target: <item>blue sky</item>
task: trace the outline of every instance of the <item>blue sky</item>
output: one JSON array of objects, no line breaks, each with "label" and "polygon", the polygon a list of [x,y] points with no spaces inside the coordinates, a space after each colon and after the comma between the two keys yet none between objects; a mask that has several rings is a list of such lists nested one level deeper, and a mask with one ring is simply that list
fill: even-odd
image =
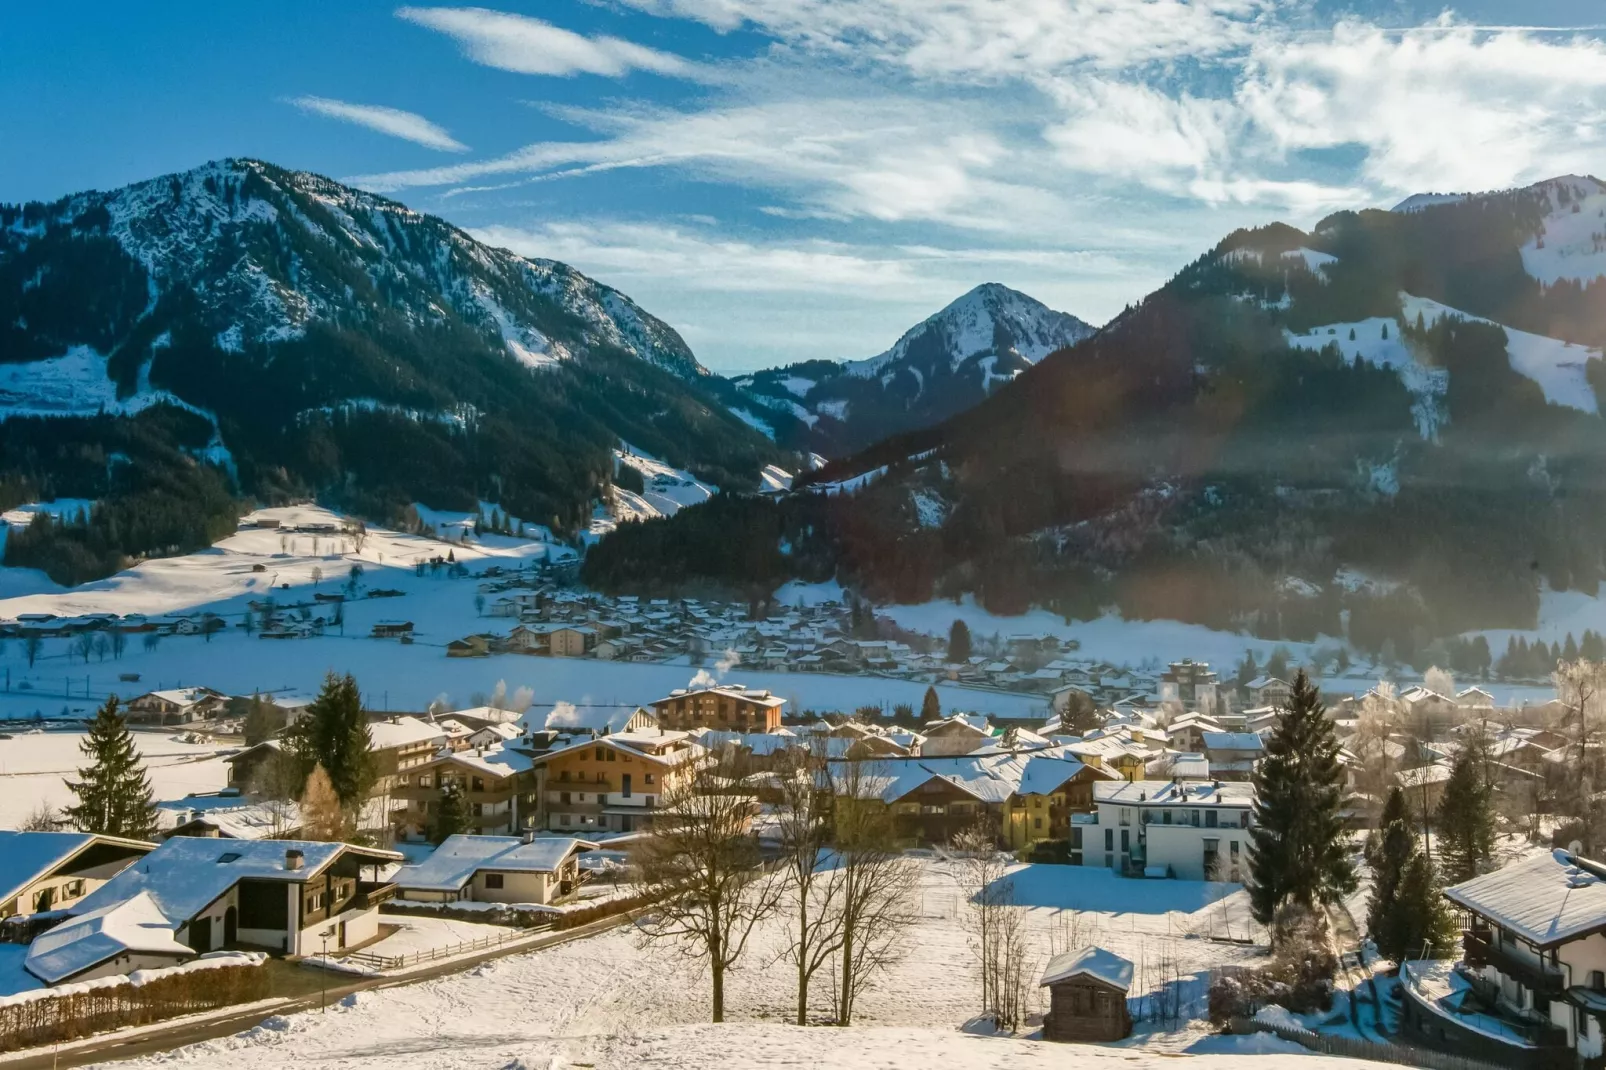
[{"label": "blue sky", "polygon": [[12,5],[0,34],[0,200],[46,199],[87,187],[107,188],[227,155],[251,155],[357,182],[527,254],[560,258],[620,288],[681,330],[703,362],[719,370],[741,370],[811,357],[858,358],[884,349],[905,328],[979,282],[1000,281],[1100,323],[1236,227],[1281,219],[1306,228],[1333,209],[1389,204],[1414,191],[1496,188],[1572,171],[1606,174],[1606,10],[1597,0],[1473,0],[1457,5],[1306,0],[554,0],[472,7],[288,0],[251,4],[169,1]]}]

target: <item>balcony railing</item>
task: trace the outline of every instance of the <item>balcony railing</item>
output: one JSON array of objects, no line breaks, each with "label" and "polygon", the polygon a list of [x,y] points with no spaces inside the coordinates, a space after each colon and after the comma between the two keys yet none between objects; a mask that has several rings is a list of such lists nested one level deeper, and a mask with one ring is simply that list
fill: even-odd
[{"label": "balcony railing", "polygon": [[365,909],[378,906],[394,898],[397,893],[397,885],[392,882],[364,882],[358,881],[357,892],[350,905],[357,909]]},{"label": "balcony railing", "polygon": [[1489,930],[1467,929],[1462,931],[1464,950],[1464,962],[1476,969],[1488,964],[1537,994],[1548,995],[1560,995],[1566,991],[1566,976],[1561,968],[1543,963],[1536,963],[1515,954],[1494,941]]}]

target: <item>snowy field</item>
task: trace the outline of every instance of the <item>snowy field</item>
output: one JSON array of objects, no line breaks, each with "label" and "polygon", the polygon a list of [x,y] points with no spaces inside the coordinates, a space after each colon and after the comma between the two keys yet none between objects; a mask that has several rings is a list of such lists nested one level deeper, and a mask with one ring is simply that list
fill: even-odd
[{"label": "snowy field", "polygon": [[[0,740],[0,828],[12,828],[43,804],[58,809],[76,800],[65,784],[65,778],[77,778],[78,767],[86,762],[77,745],[84,737],[83,732],[12,732],[13,738]],[[135,730],[134,739],[147,767],[156,800],[177,799],[194,792],[216,791],[227,784],[227,766],[218,755],[226,749],[217,746],[184,743],[170,734]]]},{"label": "snowy field", "polygon": [[[1205,1070],[1240,1066],[1244,1053],[1275,1054],[1262,1065],[1287,1065],[1289,1048],[1269,1038],[1211,1038],[1203,1022],[1161,1031],[1140,1022],[1137,1035],[1121,1046],[1067,1048],[1021,1039],[976,1036],[960,1031],[976,1013],[977,985],[961,920],[962,895],[943,861],[924,861],[920,914],[903,960],[862,1000],[859,1022],[851,1030],[787,1025],[794,994],[792,971],[777,959],[780,927],[765,928],[742,968],[727,980],[727,1025],[707,1025],[707,981],[695,966],[625,928],[533,953],[505,957],[437,980],[357,994],[337,1010],[279,1018],[232,1037],[129,1062],[128,1066],[227,1065],[236,1070],[264,1070],[312,1065],[334,1069],[384,1067],[452,1070],[590,1066],[598,1068],[689,1067],[943,1067],[961,1070],[1024,1065],[1118,1065],[1143,1070],[1188,1051],[1203,1052],[1187,1064]],[[1201,938],[1224,925],[1246,926],[1246,895],[1235,886],[1123,880],[1101,870],[1066,867],[1019,867],[1015,872],[1018,899],[1029,905],[1038,976],[1057,933],[1071,926],[1072,907],[1084,937],[1127,956],[1137,964],[1137,994],[1146,994],[1160,976],[1159,961],[1170,956],[1191,992],[1212,964],[1248,960],[1255,951]],[[830,982],[820,979],[816,1011],[824,1015]]]},{"label": "snowy field", "polygon": [[[479,615],[474,607],[475,581],[414,574],[414,562],[450,552],[474,572],[493,563],[509,568],[574,551],[541,539],[486,535],[469,545],[374,529],[358,555],[347,537],[245,529],[200,553],[146,562],[115,576],[61,592],[0,599],[0,619],[38,611],[64,616],[95,612],[159,614],[205,610],[222,614],[232,626],[209,641],[197,636],[166,636],[153,651],[132,636],[122,657],[84,662],[70,657],[68,640],[48,640],[31,669],[21,642],[0,643],[0,676],[10,691],[0,693],[0,718],[87,712],[107,692],[129,697],[160,687],[207,685],[231,693],[282,691],[313,694],[327,671],[353,672],[375,708],[420,711],[441,694],[460,708],[505,680],[509,691],[528,685],[540,703],[642,704],[686,685],[697,670],[688,664],[645,664],[507,655],[475,659],[447,659],[444,647],[451,640],[477,631],[508,631],[513,620]],[[402,590],[403,598],[358,599],[345,607],[344,633],[303,640],[265,641],[237,627],[250,600],[272,596],[284,604],[340,589],[353,564],[362,564],[365,587]],[[926,684],[875,678],[777,672],[741,672],[731,677],[752,686],[766,687],[787,698],[793,709],[848,710],[867,704],[920,703]],[[944,707],[1025,716],[1044,710],[1043,697],[944,687]],[[285,523],[339,523],[338,515],[309,506],[264,510],[255,515]],[[374,622],[392,619],[414,621],[416,641],[409,646],[366,638]],[[444,531],[471,526],[472,515],[426,511],[426,520]],[[136,683],[118,680],[125,673],[139,673]]]}]

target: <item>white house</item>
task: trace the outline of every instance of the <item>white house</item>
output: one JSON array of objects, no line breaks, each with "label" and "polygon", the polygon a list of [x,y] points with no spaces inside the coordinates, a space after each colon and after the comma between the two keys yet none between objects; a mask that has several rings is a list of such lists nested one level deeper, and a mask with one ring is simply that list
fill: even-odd
[{"label": "white house", "polygon": [[1197,880],[1242,881],[1248,874],[1249,835],[1254,799],[1252,784],[1239,782],[1139,780],[1128,782],[1099,782],[1092,785],[1097,819],[1073,826],[1072,855],[1080,845],[1082,865],[1106,867],[1123,872]]},{"label": "white house", "polygon": [[[340,950],[366,943],[378,935],[378,904],[394,894],[394,885],[377,879],[378,868],[403,860],[399,853],[349,844],[286,840],[247,840],[175,836],[67,909],[74,919],[95,918],[53,938],[54,928],[34,941],[46,939],[53,984],[72,979],[106,961],[106,945],[121,940],[129,952],[157,947],[165,955],[177,955],[173,942],[196,955],[240,946],[293,956]],[[158,928],[165,927],[173,943],[161,939]],[[364,867],[374,870],[368,881],[361,880]]]},{"label": "white house", "polygon": [[1606,865],[1559,849],[1446,888],[1444,895],[1466,914],[1461,963],[1407,963],[1403,971],[1403,1026],[1419,1042],[1511,1066],[1539,1065],[1536,1059],[1560,1053],[1565,1064],[1601,1059],[1606,1028]]},{"label": "white house", "polygon": [[568,837],[536,838],[527,833],[523,837],[456,835],[446,838],[423,863],[401,867],[395,879],[400,898],[417,901],[450,902],[459,901],[546,904],[573,888],[578,879],[578,854],[598,847],[596,843]]}]

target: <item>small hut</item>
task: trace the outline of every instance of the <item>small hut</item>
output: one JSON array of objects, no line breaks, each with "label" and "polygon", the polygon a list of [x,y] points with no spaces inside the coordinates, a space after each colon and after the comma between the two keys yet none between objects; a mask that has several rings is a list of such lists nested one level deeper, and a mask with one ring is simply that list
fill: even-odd
[{"label": "small hut", "polygon": [[1120,1040],[1130,1035],[1132,1024],[1126,1001],[1133,975],[1133,966],[1130,961],[1102,948],[1090,946],[1057,955],[1050,961],[1039,985],[1050,989],[1050,1011],[1044,1016],[1043,1035],[1046,1040],[1096,1042]]}]

